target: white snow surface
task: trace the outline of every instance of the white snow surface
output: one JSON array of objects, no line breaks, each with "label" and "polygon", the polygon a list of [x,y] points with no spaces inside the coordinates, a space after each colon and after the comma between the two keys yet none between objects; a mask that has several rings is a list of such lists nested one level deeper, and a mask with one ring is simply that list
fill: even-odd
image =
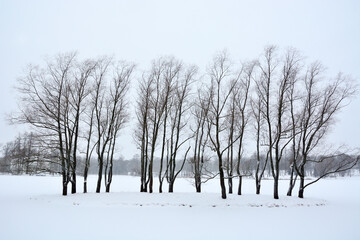
[{"label": "white snow surface", "polygon": [[[286,180],[280,180],[280,200],[272,199],[273,180],[263,180],[261,196],[254,194],[255,186],[253,179],[244,179],[243,184],[243,195],[229,194],[226,200],[221,199],[218,179],[212,180],[203,185],[203,193],[195,193],[190,179],[178,178],[175,184],[175,193],[139,193],[140,180],[138,177],[124,176],[114,176],[111,193],[94,193],[96,176],[90,176],[88,180],[89,194],[79,193],[61,197],[61,178],[50,176],[18,176],[0,175],[0,239],[6,240],[17,239],[138,239],[146,240],[155,239],[183,240],[188,239],[278,239],[327,239],[360,239],[360,177],[353,177],[322,180],[306,189],[304,199],[296,198],[298,188],[294,189],[293,197],[285,197],[288,184]],[[83,180],[78,177],[78,192],[82,191]],[[235,180],[234,190],[238,187]],[[156,184],[154,190],[158,191]]]}]

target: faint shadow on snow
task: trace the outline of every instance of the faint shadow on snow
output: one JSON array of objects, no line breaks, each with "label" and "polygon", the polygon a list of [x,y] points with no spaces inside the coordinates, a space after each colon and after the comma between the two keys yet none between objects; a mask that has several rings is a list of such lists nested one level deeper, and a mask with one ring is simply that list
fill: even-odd
[{"label": "faint shadow on snow", "polygon": [[160,207],[199,208],[286,208],[309,207],[319,207],[324,206],[328,203],[325,200],[308,198],[302,199],[295,197],[283,196],[276,200],[269,195],[229,195],[227,199],[221,199],[219,194],[211,193],[203,193],[199,194],[195,193],[155,193],[151,194],[147,193],[122,192],[120,193],[102,193],[98,194],[94,193],[81,194],[70,195],[65,197],[57,195],[45,195],[28,198],[31,201],[50,204],[54,205],[82,207],[111,207],[115,208],[134,207]]}]

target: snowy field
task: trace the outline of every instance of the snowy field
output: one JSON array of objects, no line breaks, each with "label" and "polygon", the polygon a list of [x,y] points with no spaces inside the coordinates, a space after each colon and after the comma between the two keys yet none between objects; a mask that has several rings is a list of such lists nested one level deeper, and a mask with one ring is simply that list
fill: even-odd
[{"label": "snowy field", "polygon": [[[140,179],[136,177],[124,176],[114,176],[111,194],[104,193],[98,194],[92,193],[61,196],[61,177],[41,176],[12,176],[0,175],[0,240],[21,239],[126,239],[165,239],[169,240],[178,239],[247,239],[327,239],[360,239],[360,177],[329,179],[323,180],[305,190],[305,199],[285,196],[288,182],[283,180],[280,184],[280,200],[272,200],[272,180],[263,180],[262,195],[258,196],[254,194],[254,179],[245,179],[243,196],[229,195],[225,201],[220,198],[218,179],[204,184],[202,194],[194,193],[194,188],[189,179],[178,179],[175,185],[175,193],[151,194],[138,192]],[[91,175],[89,182],[89,189],[94,191],[96,177]],[[82,179],[79,178],[78,188],[82,192]]]}]

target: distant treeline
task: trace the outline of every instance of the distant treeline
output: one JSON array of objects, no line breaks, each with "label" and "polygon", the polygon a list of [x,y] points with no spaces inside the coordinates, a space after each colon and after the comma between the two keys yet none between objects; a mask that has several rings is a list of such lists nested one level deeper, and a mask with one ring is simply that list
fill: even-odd
[{"label": "distant treeline", "polygon": [[[6,143],[2,149],[2,157],[0,157],[0,173],[4,173],[16,175],[29,174],[27,175],[61,174],[61,167],[57,162],[57,157],[56,153],[51,154],[48,152],[45,154],[38,149],[32,144],[34,135],[31,133],[27,133],[17,137],[16,140]],[[137,154],[130,159],[115,159],[113,163],[113,175],[125,175],[140,176],[141,172],[140,167],[140,157]],[[254,177],[256,170],[255,154],[251,157],[244,157],[241,169],[245,176]],[[322,164],[312,164],[308,165],[306,170],[309,177],[320,177],[326,170],[328,162]],[[280,165],[281,176],[285,177],[289,177],[291,173],[291,160],[290,156],[286,156]],[[193,159],[190,158],[184,165],[180,175],[182,177],[194,178]],[[213,160],[209,160],[205,164],[204,178],[211,176],[217,173],[218,169],[217,162]],[[340,176],[342,177],[347,176],[360,175],[360,161],[356,166],[350,170],[328,175],[328,177]],[[92,158],[88,172],[88,174],[94,175],[98,174],[97,158]],[[77,174],[83,177],[84,173],[85,160],[80,155],[78,162]],[[340,155],[332,158],[331,162],[341,162],[345,158],[351,158],[355,159],[357,156]],[[160,169],[160,157],[154,158],[154,169]],[[264,175],[265,178],[271,178],[271,169],[269,165],[266,168]],[[159,172],[155,171],[155,175],[158,176]],[[260,157],[265,159],[265,155]],[[181,164],[179,160],[178,165]]]}]

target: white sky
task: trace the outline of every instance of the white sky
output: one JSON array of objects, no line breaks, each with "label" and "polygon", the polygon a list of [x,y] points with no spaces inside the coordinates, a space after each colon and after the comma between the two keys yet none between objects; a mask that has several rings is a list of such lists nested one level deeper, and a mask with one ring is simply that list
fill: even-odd
[{"label": "white sky", "polygon": [[[227,48],[234,59],[251,59],[258,56],[266,44],[276,44],[282,47],[293,46],[302,51],[309,61],[320,60],[329,70],[331,74],[341,71],[351,75],[360,83],[360,0],[299,0],[295,1],[285,0],[271,1],[267,0],[253,1],[232,0],[174,1],[165,0],[157,1],[144,0],[114,1],[72,1],[68,0],[56,1],[0,0],[0,144],[11,140],[17,135],[20,128],[9,126],[5,120],[5,114],[17,109],[16,92],[13,88],[17,77],[21,76],[23,68],[30,63],[39,64],[45,56],[51,56],[57,53],[77,50],[81,57],[95,57],[106,54],[114,55],[118,58],[137,62],[140,70],[146,68],[152,59],[159,56],[172,54],[188,63],[198,64],[202,70],[216,51]],[[339,116],[338,123],[329,138],[331,142],[338,144],[346,143],[353,147],[360,147],[360,98],[356,98]],[[132,144],[131,129],[127,129],[121,138],[123,143],[119,149],[122,155],[129,159],[136,152],[135,145]]]}]

